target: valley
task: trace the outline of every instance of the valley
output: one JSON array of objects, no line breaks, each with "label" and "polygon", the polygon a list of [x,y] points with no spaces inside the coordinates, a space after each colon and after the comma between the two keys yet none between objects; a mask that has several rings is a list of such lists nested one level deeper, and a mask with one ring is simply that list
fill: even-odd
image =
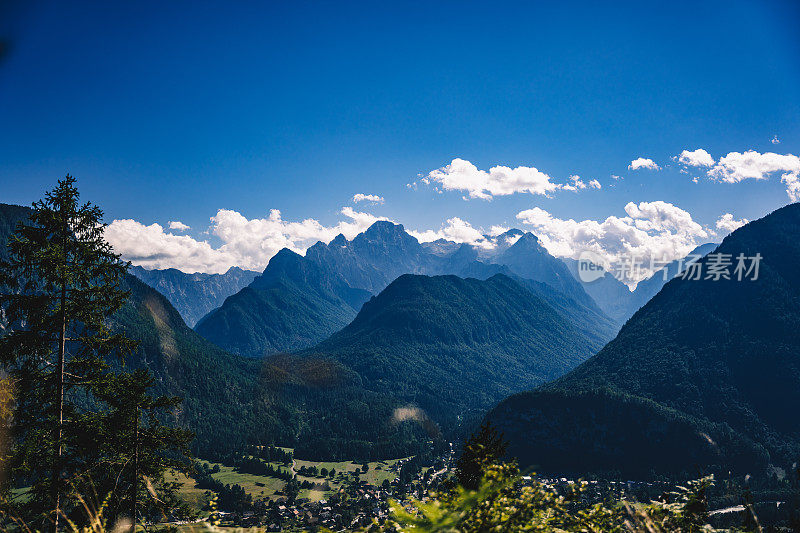
[{"label": "valley", "polygon": [[[437,479],[452,467],[452,453],[436,458],[428,455],[430,464],[415,457],[367,462],[341,461],[311,461],[295,459],[291,448],[280,448],[285,455],[278,462],[260,459],[266,454],[257,449],[253,450],[256,454],[230,458],[220,463],[198,462],[191,477],[175,471],[168,472],[164,482],[175,484],[176,494],[187,506],[187,516],[170,524],[180,525],[213,516],[224,524],[242,526],[262,524],[270,528],[288,529],[324,526],[335,529],[369,525],[374,520],[384,519],[388,516],[390,499],[405,499],[421,496],[427,489],[437,486]],[[274,468],[275,474],[253,473],[262,468]]]},{"label": "valley", "polygon": [[[584,505],[608,499],[651,499],[700,473],[715,475],[722,487],[709,490],[710,501],[723,511],[747,475],[757,505],[793,499],[791,462],[800,451],[800,434],[792,414],[800,384],[796,382],[797,289],[791,268],[800,262],[793,236],[800,236],[800,209],[793,204],[735,232],[719,245],[704,245],[696,253],[765,254],[758,280],[748,283],[681,280],[676,262],[642,282],[640,288],[607,304],[617,288],[586,286],[576,274],[575,264],[552,257],[532,234],[512,231],[499,235],[495,252],[444,242],[423,245],[398,225],[380,221],[351,241],[338,237],[329,244],[317,243],[304,257],[285,249],[274,256],[263,273],[227,297],[192,329],[174,303],[186,282],[202,293],[205,282],[219,288],[219,279],[135,269],[120,279],[127,296],[106,324],[137,342],[123,362],[110,357],[104,361],[115,373],[138,369],[153,374],[153,392],[180,397],[180,408],[161,415],[159,420],[190,432],[191,460],[180,470],[168,469],[158,484],[173,504],[168,517],[149,516],[153,524],[187,527],[199,519],[230,526],[257,525],[272,530],[317,527],[352,529],[389,518],[392,499],[411,505],[460,475],[456,461],[468,436],[482,423],[496,427],[509,448],[493,461],[510,460],[522,468],[521,483],[567,493],[586,479]],[[26,222],[30,209],[1,205],[3,237],[7,242],[16,222]],[[774,383],[770,396],[748,385],[755,374]],[[157,291],[170,278],[172,301]],[[27,491],[17,492],[16,501],[25,504]],[[637,300],[655,294],[636,311]]]}]

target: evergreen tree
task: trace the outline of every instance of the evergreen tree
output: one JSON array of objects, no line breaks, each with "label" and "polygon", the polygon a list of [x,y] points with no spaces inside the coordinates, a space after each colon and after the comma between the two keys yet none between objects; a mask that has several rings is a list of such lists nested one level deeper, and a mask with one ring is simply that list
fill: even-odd
[{"label": "evergreen tree", "polygon": [[75,502],[65,501],[67,492],[94,460],[86,454],[85,444],[92,441],[91,411],[95,403],[91,392],[111,377],[106,361],[115,356],[122,357],[134,347],[133,342],[109,329],[106,319],[123,305],[128,295],[119,285],[127,267],[103,237],[102,211],[91,203],[80,204],[75,179],[68,175],[42,200],[34,203],[29,223],[20,224],[9,245],[9,260],[0,267],[0,285],[5,286],[2,300],[8,333],[0,340],[0,359],[13,380],[15,393],[15,466],[33,479],[32,501],[42,513],[48,509],[54,531],[58,529],[60,516],[68,513]]},{"label": "evergreen tree", "polygon": [[[94,395],[107,405],[108,409],[97,414],[98,440],[100,449],[96,455],[102,458],[93,479],[105,481],[106,486],[102,487],[102,494],[112,494],[113,507],[111,511],[115,515],[129,515],[134,525],[143,512],[143,495],[147,493],[145,482],[163,486],[163,474],[169,468],[185,470],[189,462],[185,461],[192,432],[163,425],[158,417],[166,411],[176,409],[181,402],[181,398],[165,396],[152,397],[148,393],[156,381],[147,369],[138,369],[128,373],[121,373],[97,387]],[[173,509],[162,507],[160,519],[173,513]]]},{"label": "evergreen tree", "polygon": [[461,486],[469,490],[477,490],[486,469],[505,455],[507,444],[497,430],[486,421],[464,444],[462,453],[456,464],[456,477]]}]

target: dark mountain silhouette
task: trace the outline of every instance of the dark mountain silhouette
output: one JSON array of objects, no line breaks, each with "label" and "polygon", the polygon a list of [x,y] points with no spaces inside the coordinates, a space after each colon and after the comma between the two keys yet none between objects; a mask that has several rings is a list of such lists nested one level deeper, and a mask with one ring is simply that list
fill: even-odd
[{"label": "dark mountain silhouette", "polygon": [[[796,459],[800,449],[800,418],[796,415],[800,400],[800,295],[800,205],[794,203],[733,232],[713,253],[729,254],[731,280],[700,279],[673,279],[622,328],[618,335],[595,356],[565,376],[534,391],[513,396],[498,406],[487,416],[505,430],[512,443],[511,453],[518,455],[523,463],[540,465],[541,469],[577,468],[614,471],[643,475],[652,472],[715,468],[749,471],[764,467],[768,461],[784,465]],[[735,269],[737,255],[762,256],[758,280],[736,280]],[[699,261],[706,272],[714,254]]]}]

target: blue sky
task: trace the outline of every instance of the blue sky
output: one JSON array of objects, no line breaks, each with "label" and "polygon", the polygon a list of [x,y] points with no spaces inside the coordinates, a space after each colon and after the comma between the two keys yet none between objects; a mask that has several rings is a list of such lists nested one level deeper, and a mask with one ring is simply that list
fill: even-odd
[{"label": "blue sky", "polygon": [[[260,267],[264,260],[246,262],[230,250],[237,247],[267,258],[282,241],[266,218],[276,208],[285,223],[313,219],[320,224],[284,228],[284,240],[299,248],[341,222],[358,222],[341,208],[392,219],[418,231],[441,230],[454,216],[485,233],[498,224],[548,233],[553,249],[564,249],[562,220],[605,222],[608,217],[630,217],[626,204],[663,202],[690,214],[695,223],[715,231],[718,218],[728,212],[734,220],[753,219],[791,201],[781,175],[794,172],[793,160],[762,157],[800,153],[800,5],[796,2],[537,2],[201,3],[5,3],[0,14],[0,36],[8,43],[0,67],[0,202],[29,204],[67,171],[78,177],[83,195],[105,208],[108,221],[130,219],[146,227],[157,222],[165,234],[129,226],[115,236],[150,243],[137,230],[173,256],[167,263],[148,262],[145,251],[120,241],[128,256],[148,265],[220,270],[219,246],[228,247],[227,260]],[[573,174],[602,186],[575,191],[557,189],[545,195],[525,192],[464,200],[467,189],[443,189],[419,180],[459,157],[485,172],[495,166],[534,167],[562,186]],[[730,153],[758,152],[746,161],[732,160],[712,177],[709,167],[688,167],[670,158],[702,147],[717,161]],[[221,210],[242,215],[238,226],[208,221]],[[673,254],[706,237],[696,231],[671,245]],[[628,170],[631,160],[650,157],[661,170]],[[544,210],[555,222],[524,225],[532,209]],[[384,203],[352,202],[356,193],[379,195]],[[640,229],[670,210],[661,206],[656,215],[644,215]],[[181,221],[190,231],[169,230],[168,221]]]}]

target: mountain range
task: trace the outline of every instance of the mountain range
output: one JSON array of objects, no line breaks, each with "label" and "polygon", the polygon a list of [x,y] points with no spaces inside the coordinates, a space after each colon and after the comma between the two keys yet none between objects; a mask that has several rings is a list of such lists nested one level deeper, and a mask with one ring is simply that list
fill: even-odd
[{"label": "mountain range", "polygon": [[405,231],[402,225],[380,220],[350,241],[340,234],[328,244],[320,242],[310,247],[303,257],[285,248],[272,258],[263,273],[248,286],[226,300],[220,308],[210,313],[196,325],[195,330],[209,340],[231,352],[251,357],[308,348],[342,328],[355,318],[363,303],[403,274],[447,275],[486,277],[502,272],[547,284],[578,304],[599,315],[604,314],[569,272],[564,263],[547,253],[534,235],[513,230],[497,239],[502,243],[512,241],[488,254],[474,246],[443,241],[423,244]]},{"label": "mountain range", "polygon": [[[656,472],[687,472],[731,469],[750,473],[771,464],[786,466],[800,454],[800,334],[800,278],[797,273],[800,257],[800,204],[791,204],[730,234],[715,251],[698,262],[705,271],[699,280],[674,278],[627,322],[615,339],[608,343],[599,353],[563,377],[530,392],[513,395],[493,409],[487,417],[503,431],[511,443],[510,453],[541,472],[616,471],[628,475],[647,475]],[[761,256],[757,279],[738,279],[735,270],[740,253],[745,258]],[[707,276],[718,253],[729,263],[729,279]]]},{"label": "mountain range", "polygon": [[258,276],[258,272],[244,270],[237,267],[232,267],[226,272],[222,274],[194,273],[189,274],[173,268],[167,269],[157,269],[149,270],[135,265],[130,267],[129,272],[151,287],[163,294],[178,311],[188,325],[192,327],[204,316],[221,305],[227,297],[239,291],[250,283]]},{"label": "mountain range", "polygon": [[[432,440],[452,439],[482,416],[500,428],[522,466],[546,473],[613,473],[618,476],[649,477],[658,474],[689,476],[708,471],[765,472],[771,465],[786,466],[800,454],[800,335],[800,282],[795,270],[800,261],[800,205],[791,205],[736,230],[697,265],[708,270],[715,254],[762,256],[758,279],[684,279],[676,276],[678,262],[639,286],[641,299],[658,292],[621,327],[601,310],[592,297],[609,304],[575,279],[566,263],[547,254],[533,235],[511,230],[493,251],[445,241],[421,244],[397,225],[381,221],[350,241],[342,237],[311,247],[305,256],[284,249],[273,257],[264,272],[199,322],[194,332],[167,298],[129,273],[123,280],[131,299],[110,321],[140,344],[125,365],[149,368],[157,378],[157,392],[183,396],[183,406],[170,416],[196,433],[195,452],[207,459],[240,449],[243,442],[292,446],[300,456],[319,459],[407,457]],[[28,217],[28,208],[0,205],[0,244],[6,243],[15,223]],[[181,274],[172,285],[177,296],[190,275]],[[201,336],[221,339],[229,351]],[[705,255],[711,244],[697,250]]]},{"label": "mountain range", "polygon": [[[113,326],[138,342],[138,348],[124,363],[129,368],[147,367],[156,376],[156,392],[183,396],[181,408],[172,414],[173,421],[196,432],[195,453],[208,458],[239,449],[242,443],[289,444],[310,458],[377,458],[413,454],[430,439],[453,433],[465,416],[474,418],[503,397],[561,375],[591,355],[613,335],[614,324],[598,310],[582,306],[546,284],[516,277],[504,267],[474,261],[474,251],[460,246],[444,258],[455,269],[469,269],[488,280],[451,276],[400,275],[375,296],[341,282],[341,274],[322,271],[318,261],[307,261],[287,249],[276,255],[263,275],[227,301],[242,299],[250,293],[271,294],[263,287],[280,287],[282,296],[293,283],[298,288],[297,308],[283,307],[287,315],[307,313],[308,287],[319,287],[319,301],[344,303],[361,311],[348,326],[313,348],[296,354],[276,354],[261,360],[231,354],[206,340],[188,327],[170,300],[131,274],[127,274],[122,283],[131,294],[125,306],[110,319]],[[28,208],[0,207],[1,241],[5,244],[16,222],[28,219]],[[385,283],[378,268],[355,270],[344,262],[338,264],[342,273],[358,273],[376,290]],[[368,256],[385,238],[370,239],[363,254]],[[379,228],[404,236],[393,227]],[[423,249],[422,257],[436,257]]]}]

